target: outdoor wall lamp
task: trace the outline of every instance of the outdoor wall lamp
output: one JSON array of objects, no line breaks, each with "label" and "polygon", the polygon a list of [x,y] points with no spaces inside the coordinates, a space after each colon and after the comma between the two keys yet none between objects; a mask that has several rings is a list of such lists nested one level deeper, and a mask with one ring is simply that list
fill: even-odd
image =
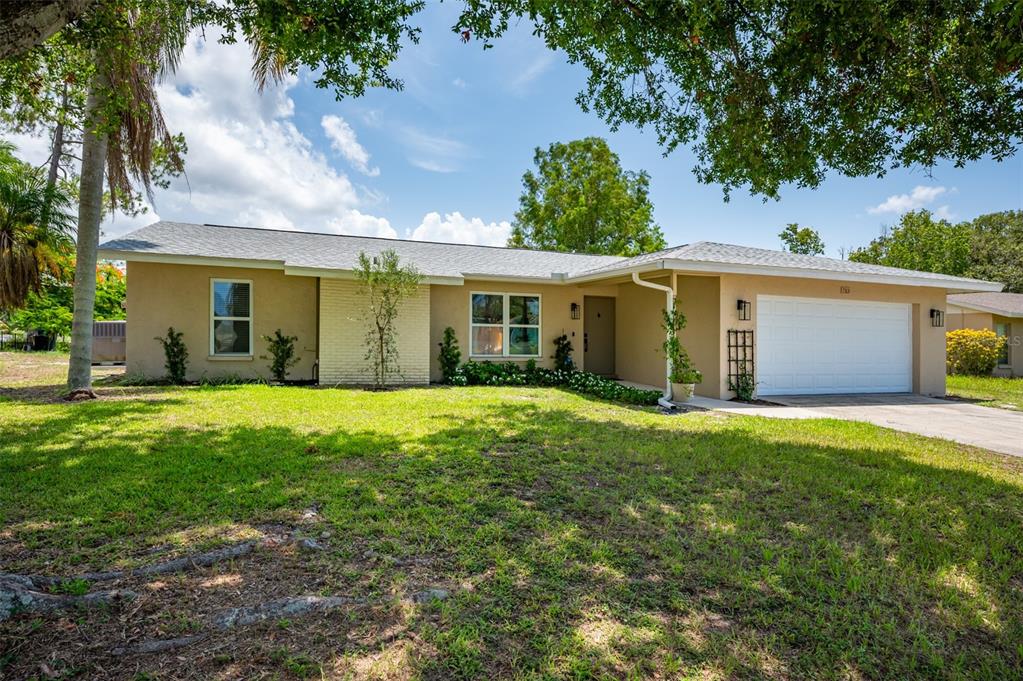
[{"label": "outdoor wall lamp", "polygon": [[944,312],[941,310],[932,308],[930,311],[930,315],[931,323],[932,327],[944,327]]},{"label": "outdoor wall lamp", "polygon": [[580,319],[580,307],[578,303],[573,302],[570,307],[571,313],[571,319],[576,320]]},{"label": "outdoor wall lamp", "polygon": [[737,300],[737,308],[739,321],[749,321],[751,318],[751,302],[739,299],[741,300]]}]

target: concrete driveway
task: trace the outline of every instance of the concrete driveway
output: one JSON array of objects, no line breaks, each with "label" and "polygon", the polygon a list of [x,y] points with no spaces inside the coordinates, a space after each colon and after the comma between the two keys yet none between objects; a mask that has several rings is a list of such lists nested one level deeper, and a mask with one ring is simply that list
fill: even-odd
[{"label": "concrete driveway", "polygon": [[1011,455],[1023,457],[1023,412],[1015,412],[966,403],[906,394],[871,394],[863,395],[791,396],[765,398],[781,406],[751,405],[694,397],[693,405],[733,413],[780,418],[833,418],[867,422],[897,430],[946,439]]}]

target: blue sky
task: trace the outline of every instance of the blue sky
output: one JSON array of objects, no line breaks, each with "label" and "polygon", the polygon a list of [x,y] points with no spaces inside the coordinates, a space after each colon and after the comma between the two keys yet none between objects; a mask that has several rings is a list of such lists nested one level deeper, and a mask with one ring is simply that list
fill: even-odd
[{"label": "blue sky", "polygon": [[[517,205],[523,172],[530,167],[535,147],[592,135],[605,136],[626,169],[648,171],[656,219],[670,244],[712,240],[777,248],[777,233],[790,221],[814,227],[821,233],[832,256],[841,248],[865,244],[908,208],[925,207],[959,221],[987,212],[1023,208],[1023,155],[1002,163],[980,161],[958,170],[947,163],[931,170],[897,170],[880,179],[831,177],[817,190],[783,188],[781,199],[765,201],[738,191],[726,204],[720,186],[699,184],[693,176],[694,156],[684,148],[664,158],[653,132],[627,127],[613,133],[596,115],[583,113],[573,99],[584,85],[586,70],[545,49],[523,23],[485,52],[477,41],[463,44],[451,30],[458,7],[432,2],[418,18],[423,30],[421,44],[407,46],[392,71],[406,83],[403,92],[377,90],[360,99],[337,102],[331,92],[315,89],[308,72],[260,96],[252,88],[247,47],[205,44],[197,35],[187,49],[178,72],[159,91],[169,127],[184,132],[188,141],[187,178],[158,193],[152,213],[135,219],[116,217],[103,228],[110,237],[159,218],[281,228],[497,244],[505,239]],[[46,156],[39,141],[17,140],[27,157]]]}]

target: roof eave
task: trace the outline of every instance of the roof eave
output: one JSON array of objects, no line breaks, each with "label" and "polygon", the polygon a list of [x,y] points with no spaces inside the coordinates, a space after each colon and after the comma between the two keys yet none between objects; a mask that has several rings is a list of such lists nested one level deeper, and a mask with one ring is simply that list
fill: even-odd
[{"label": "roof eave", "polygon": [[1011,318],[1023,318],[1023,312],[1005,310],[974,303],[965,303],[958,301],[946,301],[951,305],[969,310],[993,314],[999,316]]},{"label": "roof eave", "polygon": [[907,275],[897,275],[844,272],[791,267],[747,265],[715,262],[674,259],[664,259],[626,268],[617,268],[568,278],[569,284],[619,276],[636,272],[640,273],[664,269],[705,274],[717,273],[802,278],[938,288],[953,292],[999,292],[1003,287],[1001,283],[976,280],[972,281]]}]

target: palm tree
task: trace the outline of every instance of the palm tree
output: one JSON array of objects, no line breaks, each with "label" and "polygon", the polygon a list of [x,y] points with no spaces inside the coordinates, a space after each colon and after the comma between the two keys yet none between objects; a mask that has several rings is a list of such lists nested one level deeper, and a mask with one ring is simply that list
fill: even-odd
[{"label": "palm tree", "polygon": [[151,184],[154,150],[159,143],[168,149],[172,166],[181,172],[183,163],[164,121],[156,95],[157,80],[164,74],[173,70],[186,43],[191,25],[188,4],[179,0],[153,0],[143,3],[133,0],[98,5],[90,17],[98,39],[90,47],[95,68],[86,102],[80,181],[74,308],[68,379],[68,388],[72,397],[96,397],[91,388],[91,360],[92,328],[95,300],[95,272],[100,225],[104,212],[103,197],[104,175],[114,202],[119,192],[130,193],[135,182],[142,184],[152,200]]},{"label": "palm tree", "polygon": [[7,311],[23,307],[30,292],[40,290],[44,272],[49,271],[56,276],[60,270],[60,257],[71,250],[74,221],[71,212],[73,198],[58,186],[48,186],[46,176],[38,169],[33,168],[15,158],[13,145],[0,141],[0,309]]}]

